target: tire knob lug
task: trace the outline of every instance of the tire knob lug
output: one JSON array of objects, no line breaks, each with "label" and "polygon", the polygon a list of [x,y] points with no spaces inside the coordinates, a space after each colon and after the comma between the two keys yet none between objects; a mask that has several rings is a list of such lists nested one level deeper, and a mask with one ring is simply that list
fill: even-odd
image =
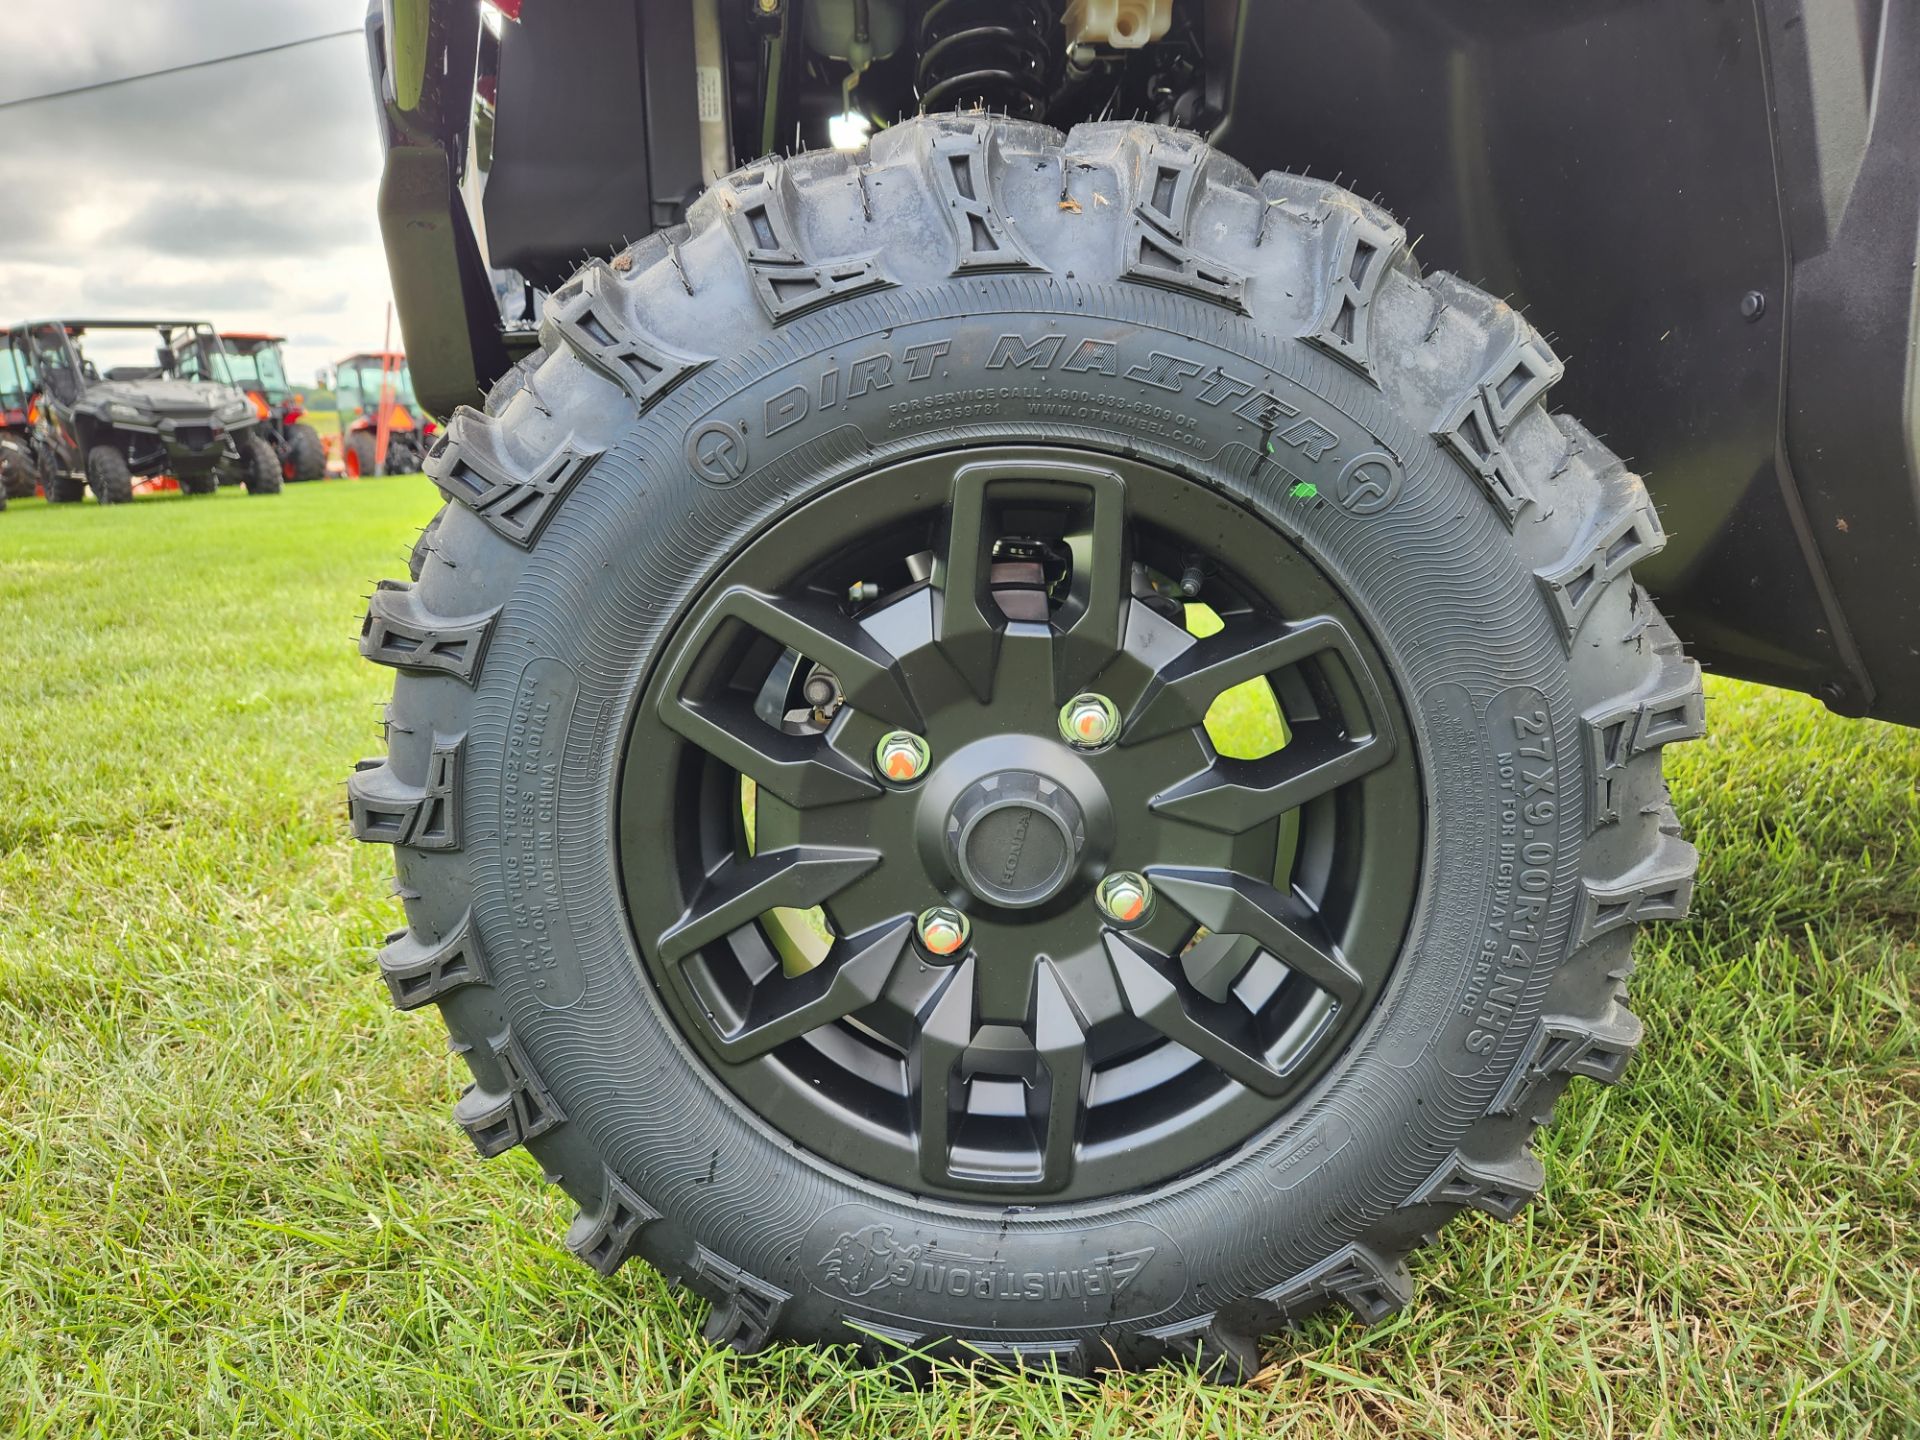
[{"label": "tire knob lug", "polygon": [[1120,729],[1120,715],[1112,701],[1098,694],[1083,693],[1068,701],[1062,708],[1059,719],[1060,732],[1069,744],[1084,750],[1096,750],[1104,747],[1114,739]]},{"label": "tire knob lug", "polygon": [[1136,872],[1119,871],[1110,873],[1101,880],[1096,890],[1096,901],[1103,915],[1112,923],[1123,926],[1137,926],[1149,917],[1153,904],[1153,887],[1144,876]]},{"label": "tire knob lug", "polygon": [[922,912],[916,920],[916,935],[921,948],[936,959],[950,959],[966,948],[970,935],[970,923],[962,912],[947,906],[934,906]]}]

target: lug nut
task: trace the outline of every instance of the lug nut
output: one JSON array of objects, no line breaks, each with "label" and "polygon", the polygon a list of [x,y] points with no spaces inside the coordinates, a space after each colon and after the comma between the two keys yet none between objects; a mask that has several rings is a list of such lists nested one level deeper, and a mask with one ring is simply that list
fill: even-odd
[{"label": "lug nut", "polygon": [[966,946],[970,932],[970,925],[965,915],[951,907],[935,906],[921,913],[917,919],[916,930],[920,945],[931,955],[942,958],[951,957]]},{"label": "lug nut", "polygon": [[1108,744],[1118,732],[1120,723],[1119,713],[1111,701],[1097,694],[1087,693],[1076,696],[1061,709],[1059,722],[1062,736],[1075,747],[1085,749],[1098,749]]},{"label": "lug nut", "polygon": [[881,776],[891,783],[905,785],[919,780],[925,773],[930,763],[930,748],[921,737],[905,731],[891,731],[882,737],[875,749],[876,767]]},{"label": "lug nut", "polygon": [[1114,923],[1127,926],[1136,925],[1146,919],[1152,907],[1153,893],[1151,885],[1144,876],[1134,872],[1114,872],[1101,879],[1096,891],[1096,900],[1103,914]]}]

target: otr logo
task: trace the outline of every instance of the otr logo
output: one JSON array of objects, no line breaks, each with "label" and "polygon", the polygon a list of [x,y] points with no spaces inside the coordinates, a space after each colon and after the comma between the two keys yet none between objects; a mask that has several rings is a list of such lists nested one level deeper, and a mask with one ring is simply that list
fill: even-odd
[{"label": "otr logo", "polygon": [[728,424],[710,421],[692,433],[688,440],[686,450],[689,466],[699,479],[711,485],[726,486],[739,482],[748,467],[747,445],[743,434]]}]

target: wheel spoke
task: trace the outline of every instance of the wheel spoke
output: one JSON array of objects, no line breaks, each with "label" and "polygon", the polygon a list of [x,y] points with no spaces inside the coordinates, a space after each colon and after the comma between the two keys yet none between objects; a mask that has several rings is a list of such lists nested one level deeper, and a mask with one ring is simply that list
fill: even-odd
[{"label": "wheel spoke", "polygon": [[1161,664],[1127,717],[1120,744],[1133,744],[1203,724],[1210,706],[1224,691],[1331,650],[1340,652],[1353,669],[1357,664],[1351,641],[1342,625],[1329,618],[1319,618],[1288,626],[1246,618],[1204,639],[1197,639]]},{"label": "wheel spoke", "polygon": [[1126,540],[1126,494],[1124,482],[1116,474],[1077,469],[1068,477],[1072,488],[1091,492],[1090,520],[1082,532],[1067,537],[1073,556],[1073,580],[1060,618],[1061,632],[1055,648],[1057,701],[1062,702],[1085,687],[1121,650],[1130,598],[1130,566]]},{"label": "wheel spoke", "polygon": [[[982,701],[991,699],[1006,637],[1018,634],[1033,641],[1031,651],[1045,650],[1053,671],[1051,681],[1059,701],[1085,687],[1122,646],[1129,602],[1125,483],[1113,471],[1097,466],[1038,460],[1015,466],[987,464],[961,466],[953,481],[943,559],[934,576],[940,600],[937,634],[939,647]],[[1072,555],[1071,579],[1053,615],[1017,611],[994,596],[996,524],[988,493],[999,484],[1018,491],[1018,501],[1085,514],[1063,537]],[[1023,603],[1048,604],[1043,593],[1018,588],[1002,595],[1018,595]]]},{"label": "wheel spoke", "polygon": [[731,1031],[716,1034],[716,1048],[724,1058],[735,1063],[753,1059],[818,1027],[846,1017],[875,1002],[883,992],[908,944],[912,926],[904,919],[837,943],[825,962],[803,975],[787,977],[777,972],[762,980],[754,989],[744,1020]]},{"label": "wheel spoke", "polygon": [[677,962],[703,946],[750,923],[766,911],[779,907],[808,909],[827,900],[880,863],[880,853],[871,850],[797,846],[725,861],[708,877],[684,915],[658,937],[657,950],[663,962]]},{"label": "wheel spoke", "polygon": [[1159,793],[1149,804],[1157,812],[1229,834],[1241,834],[1386,766],[1392,759],[1397,745],[1391,733],[1384,730],[1357,740],[1321,722],[1296,730],[1286,748],[1258,761],[1217,760],[1205,770]]},{"label": "wheel spoke", "polygon": [[847,703],[890,724],[918,730],[923,722],[902,680],[896,660],[862,626],[830,604],[811,596],[771,596],[743,587],[735,587],[721,596],[708,625],[734,619],[834,672]]},{"label": "wheel spoke", "polygon": [[1219,934],[1244,936],[1258,943],[1292,970],[1333,996],[1343,1008],[1357,1004],[1364,982],[1335,948],[1318,917],[1304,902],[1252,877],[1226,870],[1155,867],[1147,872],[1158,893],[1201,925]]},{"label": "wheel spoke", "polygon": [[1036,1050],[1047,1075],[1045,1110],[1038,1118],[1043,1124],[1039,1190],[1062,1189],[1071,1178],[1088,1080],[1085,1033],[1052,962],[1041,962],[1036,973],[1035,1004],[1033,1034]]},{"label": "wheel spoke", "polygon": [[1203,996],[1183,994],[1183,987],[1162,958],[1139,951],[1126,936],[1109,931],[1105,943],[1116,982],[1131,1013],[1165,1037],[1186,1047],[1238,1082],[1264,1096],[1275,1097],[1286,1089],[1286,1077],[1266,1060],[1256,1040],[1252,1017],[1238,1004],[1214,1002]]},{"label": "wheel spoke", "polygon": [[935,585],[939,600],[936,634],[938,646],[983,703],[991,699],[998,651],[1006,620],[992,600],[988,587],[992,539],[986,527],[986,495],[989,484],[998,472],[991,467],[962,467],[953,481],[943,564],[936,570]]},{"label": "wheel spoke", "polygon": [[729,694],[717,700],[670,699],[660,707],[661,721],[704,751],[794,807],[802,809],[878,796],[882,788],[867,770],[836,750],[823,737],[789,734],[774,728],[755,714],[750,701]]},{"label": "wheel spoke", "polygon": [[941,1185],[951,1181],[953,1086],[960,1061],[973,1035],[973,960],[968,960],[955,967],[928,1007],[916,1042],[909,1053],[909,1076],[919,1118],[917,1141],[922,1178]]}]

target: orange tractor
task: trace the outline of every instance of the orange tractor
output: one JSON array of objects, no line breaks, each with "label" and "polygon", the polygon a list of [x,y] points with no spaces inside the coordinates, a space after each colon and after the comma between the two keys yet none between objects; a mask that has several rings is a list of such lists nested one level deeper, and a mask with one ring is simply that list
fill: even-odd
[{"label": "orange tractor", "polygon": [[318,431],[302,418],[305,413],[305,397],[294,392],[287,376],[281,351],[285,337],[258,333],[221,333],[226,347],[226,365],[234,383],[247,392],[261,423],[260,432],[273,447],[286,481],[309,481],[323,479],[326,471],[326,450]]},{"label": "orange tractor", "polygon": [[412,473],[420,470],[429,444],[437,428],[420,408],[404,354],[393,352],[357,354],[340,361],[336,367],[335,385],[343,437],[345,471],[350,477]]}]

